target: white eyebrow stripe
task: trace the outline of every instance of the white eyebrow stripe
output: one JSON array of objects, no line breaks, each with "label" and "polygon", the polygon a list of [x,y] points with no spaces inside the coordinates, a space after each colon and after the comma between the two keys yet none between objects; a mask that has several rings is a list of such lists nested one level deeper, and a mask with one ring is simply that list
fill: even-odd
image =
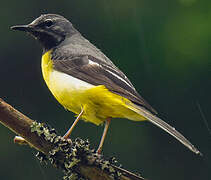
[{"label": "white eyebrow stripe", "polygon": [[126,84],[133,89],[134,89],[128,82],[121,77],[116,74],[115,73],[110,71],[111,70],[105,69],[106,71],[110,73],[114,76],[118,78],[118,79],[122,81]]}]

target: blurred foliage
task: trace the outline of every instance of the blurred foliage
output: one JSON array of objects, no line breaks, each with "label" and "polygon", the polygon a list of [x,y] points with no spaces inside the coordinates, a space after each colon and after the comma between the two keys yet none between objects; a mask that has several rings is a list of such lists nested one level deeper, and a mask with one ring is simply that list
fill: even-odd
[{"label": "blurred foliage", "polygon": [[[51,95],[42,78],[40,66],[41,48],[33,39],[20,32],[13,32],[8,28],[13,25],[29,23],[36,17],[44,13],[55,13],[63,15],[70,20],[81,33],[104,52],[128,76],[142,96],[157,110],[162,118],[175,127],[196,145],[204,155],[204,157],[198,157],[166,133],[147,122],[135,122],[119,119],[112,121],[105,144],[103,153],[108,157],[114,156],[128,169],[141,172],[143,176],[151,180],[177,179],[186,180],[211,179],[211,149],[210,134],[197,105],[199,103],[207,122],[211,126],[210,98],[211,86],[210,80],[211,74],[211,19],[210,0],[199,1],[195,0],[178,0],[174,1],[162,0],[100,0],[62,0],[29,1],[24,0],[20,1],[2,1],[0,9],[1,21],[0,81],[1,83],[0,94],[2,98],[33,119],[44,121],[53,126],[62,134],[69,128],[75,116],[70,112],[66,112]],[[34,157],[34,151],[26,147],[15,146],[12,141],[14,134],[0,124],[0,137],[1,141],[0,156],[0,169],[1,179],[14,180],[20,179],[43,180],[61,178],[61,173],[50,167],[41,166]],[[73,137],[89,138],[94,148],[99,142],[103,128],[81,121],[73,132]]]}]

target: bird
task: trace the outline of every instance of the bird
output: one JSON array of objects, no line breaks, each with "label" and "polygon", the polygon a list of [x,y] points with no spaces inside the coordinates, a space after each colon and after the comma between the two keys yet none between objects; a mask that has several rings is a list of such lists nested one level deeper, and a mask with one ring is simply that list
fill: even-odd
[{"label": "bird", "polygon": [[42,74],[48,88],[59,103],[66,109],[75,113],[77,117],[70,128],[63,137],[66,139],[70,137],[73,129],[80,119],[93,123],[96,125],[105,124],[103,133],[98,147],[96,153],[101,154],[103,145],[111,120],[117,118],[128,119],[134,121],[148,121],[162,129],[171,135],[196,154],[202,154],[195,146],[173,127],[168,124],[158,117],[157,112],[142,97],[136,90],[131,82],[121,70],[99,49],[89,41],[74,27],[72,23],[61,15],[53,14],[43,14],[27,25],[18,25],[10,27],[13,30],[25,31],[39,41],[43,49],[41,64]]}]

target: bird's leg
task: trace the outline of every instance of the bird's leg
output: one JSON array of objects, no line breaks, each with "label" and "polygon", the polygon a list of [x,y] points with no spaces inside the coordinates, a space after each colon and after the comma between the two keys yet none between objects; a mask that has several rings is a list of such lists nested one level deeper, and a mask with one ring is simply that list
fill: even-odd
[{"label": "bird's leg", "polygon": [[105,122],[105,127],[104,128],[103,135],[102,135],[100,143],[96,152],[99,154],[101,153],[103,144],[105,139],[105,137],[107,133],[108,129],[111,119],[112,118],[108,118]]},{"label": "bird's leg", "polygon": [[74,122],[70,128],[63,137],[64,138],[66,139],[70,137],[68,136],[70,136],[73,129],[76,125],[80,119],[84,111],[83,108],[82,108],[80,113],[77,118],[76,118]]}]

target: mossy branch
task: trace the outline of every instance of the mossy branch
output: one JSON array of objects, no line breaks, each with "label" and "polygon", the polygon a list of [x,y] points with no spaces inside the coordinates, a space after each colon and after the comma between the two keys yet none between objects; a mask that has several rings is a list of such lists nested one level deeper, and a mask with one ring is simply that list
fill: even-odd
[{"label": "mossy branch", "polygon": [[17,139],[15,140],[25,141],[32,147],[41,152],[39,156],[40,159],[45,159],[50,160],[52,164],[64,170],[66,174],[66,179],[74,179],[75,175],[77,179],[102,180],[111,180],[115,179],[124,180],[144,180],[144,178],[126,170],[116,166],[113,163],[113,161],[104,160],[102,155],[97,155],[94,151],[89,149],[89,143],[80,139],[76,139],[73,143],[70,139],[66,140],[60,136],[57,135],[54,129],[51,129],[46,126],[31,119],[15,109],[0,98],[0,123],[1,123],[15,133],[22,137],[24,139]]}]

